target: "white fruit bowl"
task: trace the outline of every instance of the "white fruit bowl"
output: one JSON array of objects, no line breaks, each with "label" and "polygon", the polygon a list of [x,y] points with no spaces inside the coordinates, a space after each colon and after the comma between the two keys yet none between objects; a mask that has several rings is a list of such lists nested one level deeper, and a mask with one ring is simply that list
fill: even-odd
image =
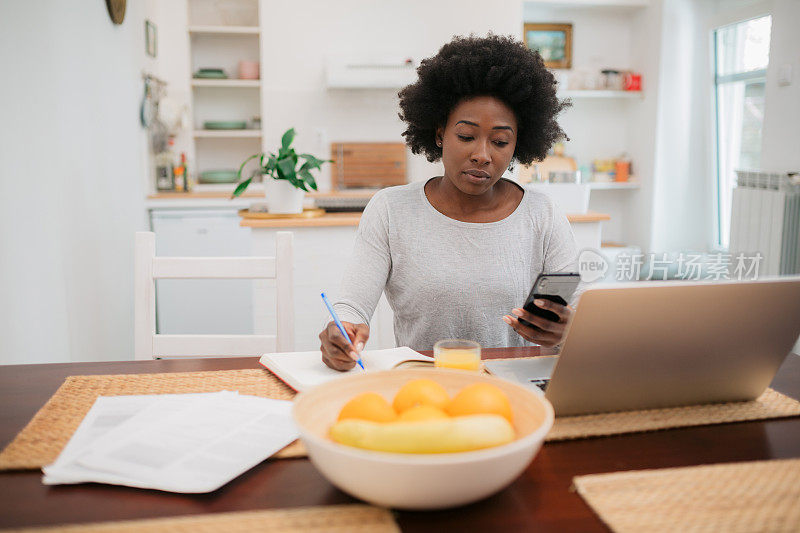
[{"label": "white fruit bowl", "polygon": [[[509,485],[531,462],[553,424],[554,413],[551,405],[543,396],[510,382],[488,375],[456,370],[428,369],[409,369],[355,374],[329,382],[299,394],[294,401],[293,416],[312,463],[331,483],[354,497],[380,506],[412,510],[438,509],[463,505],[488,497]],[[517,438],[508,444],[476,451],[441,454],[405,454],[370,451],[338,444],[329,438],[328,433],[344,403],[356,395],[365,392],[378,392],[390,402],[396,393],[408,380],[429,378],[443,385],[451,396],[467,385],[478,382],[490,383],[502,389],[510,399]]]}]

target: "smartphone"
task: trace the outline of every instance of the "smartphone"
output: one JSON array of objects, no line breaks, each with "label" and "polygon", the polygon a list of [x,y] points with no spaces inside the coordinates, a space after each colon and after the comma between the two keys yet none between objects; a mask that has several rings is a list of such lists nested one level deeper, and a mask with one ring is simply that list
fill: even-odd
[{"label": "smartphone", "polygon": [[[535,315],[554,322],[559,322],[559,316],[553,312],[542,309],[534,305],[533,301],[536,299],[546,299],[563,305],[567,305],[580,281],[580,274],[576,273],[540,273],[537,278],[524,304],[523,309],[530,312]],[[519,321],[527,326],[537,327],[520,318]]]}]

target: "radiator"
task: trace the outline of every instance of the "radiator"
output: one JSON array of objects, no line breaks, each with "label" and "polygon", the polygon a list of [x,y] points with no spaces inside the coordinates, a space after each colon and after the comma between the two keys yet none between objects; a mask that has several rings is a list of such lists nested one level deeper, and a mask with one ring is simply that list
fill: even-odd
[{"label": "radiator", "polygon": [[739,253],[750,254],[760,253],[762,258],[759,270],[760,275],[800,274],[800,176],[781,173],[773,173],[749,171],[737,171],[737,187],[733,189],[730,232],[729,251],[734,257]]}]

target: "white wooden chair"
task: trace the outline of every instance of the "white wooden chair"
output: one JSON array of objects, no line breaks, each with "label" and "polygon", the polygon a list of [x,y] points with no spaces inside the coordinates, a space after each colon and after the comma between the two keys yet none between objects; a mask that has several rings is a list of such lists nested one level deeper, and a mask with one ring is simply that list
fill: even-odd
[{"label": "white wooden chair", "polygon": [[[135,281],[134,285],[135,319],[135,356],[137,360],[164,357],[200,357],[257,356],[263,353],[293,351],[294,342],[293,247],[293,234],[289,232],[278,232],[276,236],[276,257],[155,257],[155,235],[151,232],[137,232],[135,244]],[[277,335],[178,335],[156,334],[155,279],[275,279],[277,299]]]}]

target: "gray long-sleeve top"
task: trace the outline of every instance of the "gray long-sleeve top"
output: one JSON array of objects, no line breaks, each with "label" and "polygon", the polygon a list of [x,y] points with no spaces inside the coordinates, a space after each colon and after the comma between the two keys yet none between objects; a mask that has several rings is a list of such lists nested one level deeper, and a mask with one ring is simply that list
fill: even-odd
[{"label": "gray long-sleeve top", "polygon": [[500,221],[485,223],[462,222],[445,216],[431,205],[424,192],[425,181],[384,189],[375,194],[365,209],[357,231],[352,257],[345,272],[335,309],[343,321],[368,324],[383,290],[394,313],[394,328],[397,344],[419,350],[431,349],[436,341],[447,338],[463,338],[477,341],[485,348],[531,345],[501,319],[514,308],[522,306],[538,274],[544,272],[577,271],[577,249],[569,221],[545,194],[525,189],[522,201],[513,213]]}]

